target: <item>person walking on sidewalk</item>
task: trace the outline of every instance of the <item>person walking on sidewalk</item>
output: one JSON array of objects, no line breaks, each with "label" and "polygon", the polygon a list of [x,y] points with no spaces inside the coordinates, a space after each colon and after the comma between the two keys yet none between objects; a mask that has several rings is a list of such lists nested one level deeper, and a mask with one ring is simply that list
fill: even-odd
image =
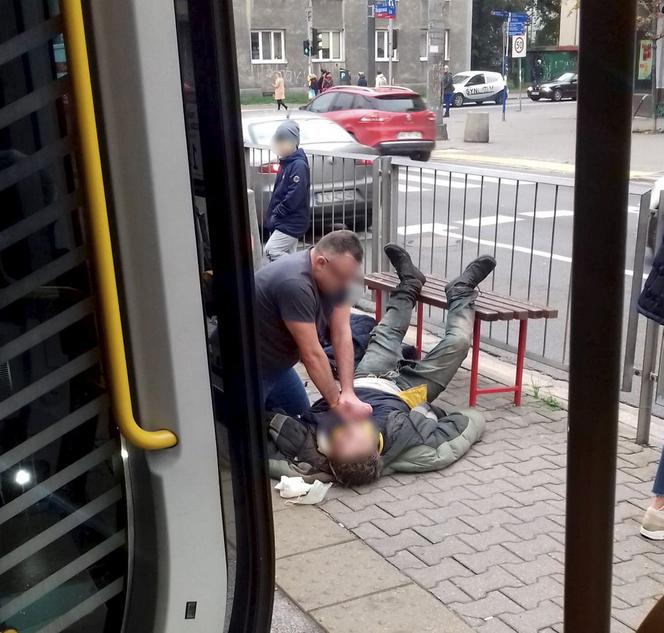
[{"label": "person walking on sidewalk", "polygon": [[270,262],[275,261],[285,254],[295,252],[298,240],[308,230],[310,222],[310,170],[307,156],[299,146],[300,132],[297,122],[288,119],[279,125],[272,139],[272,148],[279,158],[279,168],[267,212],[267,228],[272,232],[264,248],[265,256]]},{"label": "person walking on sidewalk", "polygon": [[[359,239],[352,231],[343,230],[328,233],[313,248],[282,257],[277,261],[261,268],[255,275],[256,298],[255,311],[258,332],[263,388],[266,409],[297,416],[308,410],[310,404],[303,384],[293,366],[301,359],[309,376],[330,408],[334,409],[343,419],[361,419],[372,414],[371,406],[361,402],[355,394],[353,385],[354,353],[350,323],[350,307],[347,303],[348,291],[359,275],[363,252]],[[336,362],[339,385],[335,382],[328,358],[319,340],[328,329]]]},{"label": "person walking on sidewalk", "polygon": [[383,87],[388,85],[388,81],[384,74],[380,71],[379,71],[376,76],[375,86],[378,87]]},{"label": "person walking on sidewalk", "polygon": [[273,82],[272,87],[274,91],[274,98],[277,104],[277,110],[279,110],[283,107],[287,112],[288,108],[285,102],[285,86],[284,82],[283,75],[280,71],[275,71],[273,78]]},{"label": "person walking on sidewalk", "polygon": [[367,81],[365,73],[363,71],[359,71],[358,73],[357,86],[363,87],[367,87]]},{"label": "person walking on sidewalk", "polygon": [[449,113],[453,98],[454,88],[453,76],[449,69],[449,65],[445,65],[443,71],[444,71],[441,78],[441,104],[444,105],[444,112],[443,117],[450,117]]}]

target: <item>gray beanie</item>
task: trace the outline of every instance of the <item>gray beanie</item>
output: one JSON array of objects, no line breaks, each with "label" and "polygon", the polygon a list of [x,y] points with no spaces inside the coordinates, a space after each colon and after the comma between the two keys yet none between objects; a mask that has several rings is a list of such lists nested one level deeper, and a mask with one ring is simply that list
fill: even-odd
[{"label": "gray beanie", "polygon": [[275,141],[288,141],[293,143],[297,146],[299,146],[300,140],[300,130],[297,122],[287,119],[280,124],[276,130],[273,137]]}]

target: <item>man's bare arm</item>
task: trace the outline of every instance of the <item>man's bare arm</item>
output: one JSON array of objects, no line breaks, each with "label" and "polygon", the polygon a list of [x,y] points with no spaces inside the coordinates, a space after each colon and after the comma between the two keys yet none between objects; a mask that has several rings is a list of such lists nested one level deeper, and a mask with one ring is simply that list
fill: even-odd
[{"label": "man's bare arm", "polygon": [[350,323],[350,306],[338,306],[333,311],[330,317],[329,328],[330,326],[330,337],[335,359],[337,364],[337,372],[342,392],[354,392],[353,386],[354,366],[354,353]]},{"label": "man's bare arm", "polygon": [[301,359],[309,375],[325,400],[332,407],[336,407],[339,400],[339,389],[335,381],[326,355],[319,342],[315,323],[290,322],[286,320],[285,324],[295,341],[299,350]]}]

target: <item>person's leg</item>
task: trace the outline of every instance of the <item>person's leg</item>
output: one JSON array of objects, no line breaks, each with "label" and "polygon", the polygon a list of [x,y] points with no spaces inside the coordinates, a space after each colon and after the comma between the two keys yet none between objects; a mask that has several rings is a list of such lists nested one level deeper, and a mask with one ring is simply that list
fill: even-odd
[{"label": "person's leg", "polygon": [[467,355],[471,342],[475,316],[474,301],[478,294],[477,285],[490,274],[495,267],[495,260],[489,256],[482,256],[472,262],[461,275],[446,287],[448,310],[443,339],[421,360],[413,365],[405,365],[401,368],[396,382],[404,389],[425,384],[427,388],[427,398],[430,402],[436,399],[447,386],[458,370]]},{"label": "person's leg", "polygon": [[265,410],[274,412],[280,411],[292,416],[299,416],[306,412],[310,407],[310,403],[303,383],[294,368],[290,368],[278,377],[270,381],[264,381],[265,392]]},{"label": "person's leg", "polygon": [[453,94],[451,93],[447,93],[444,95],[445,111],[445,116],[449,116],[450,109],[452,101]]},{"label": "person's leg", "polygon": [[664,540],[664,450],[662,451],[652,490],[654,496],[643,518],[640,531],[641,535],[654,540]]},{"label": "person's leg", "polygon": [[427,398],[430,402],[436,399],[449,383],[458,370],[467,355],[471,342],[475,314],[474,301],[478,293],[477,289],[469,289],[465,292],[448,293],[448,310],[444,335],[440,342],[420,361],[412,365],[404,365],[400,370],[397,383],[404,388],[409,388],[425,384],[427,388]]},{"label": "person's leg", "polygon": [[295,252],[297,246],[298,240],[297,238],[290,236],[275,229],[265,245],[264,250],[265,256],[269,262],[275,261],[284,255]]},{"label": "person's leg", "polygon": [[413,265],[409,255],[403,248],[390,244],[385,247],[385,251],[400,277],[400,284],[391,294],[381,321],[372,330],[366,352],[356,368],[355,376],[375,375],[379,376],[395,370],[401,358],[401,344],[410,324],[411,315],[412,311],[425,279],[421,272]]}]

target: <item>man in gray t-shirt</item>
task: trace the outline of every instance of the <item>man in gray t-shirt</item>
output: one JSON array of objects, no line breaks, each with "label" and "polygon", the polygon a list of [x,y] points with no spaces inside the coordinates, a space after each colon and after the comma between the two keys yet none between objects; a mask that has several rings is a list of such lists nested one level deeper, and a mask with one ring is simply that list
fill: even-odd
[{"label": "man in gray t-shirt", "polygon": [[[267,409],[282,410],[291,415],[298,415],[309,409],[309,402],[303,385],[293,367],[300,359],[323,397],[343,418],[362,419],[371,414],[371,407],[358,399],[353,390],[354,356],[349,317],[349,307],[344,300],[347,290],[358,275],[363,253],[358,237],[352,231],[335,231],[325,236],[312,249],[285,256],[259,270],[255,275],[256,297],[256,312],[264,394]],[[320,338],[328,329],[338,369],[339,387],[334,380],[327,357],[320,343]]]}]

